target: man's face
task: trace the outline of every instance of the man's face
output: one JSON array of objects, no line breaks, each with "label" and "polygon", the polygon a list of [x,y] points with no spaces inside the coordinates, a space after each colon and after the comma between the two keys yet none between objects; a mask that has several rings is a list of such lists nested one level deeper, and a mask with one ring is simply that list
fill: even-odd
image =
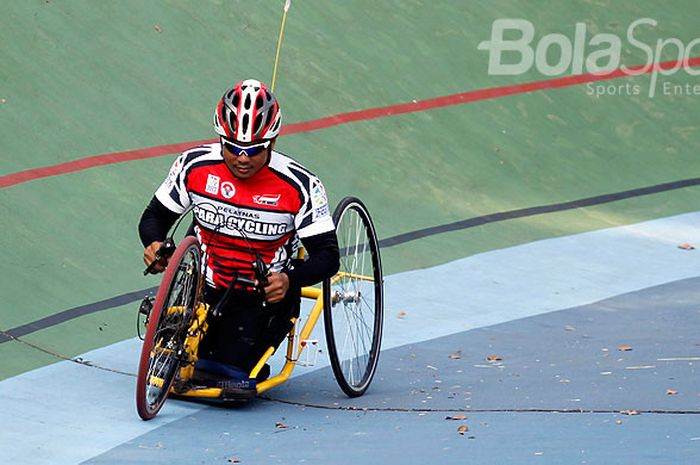
[{"label": "man's face", "polygon": [[275,141],[268,141],[265,143],[240,143],[222,138],[222,151],[224,160],[226,164],[235,177],[242,179],[246,179],[255,175],[266,164],[269,157]]}]

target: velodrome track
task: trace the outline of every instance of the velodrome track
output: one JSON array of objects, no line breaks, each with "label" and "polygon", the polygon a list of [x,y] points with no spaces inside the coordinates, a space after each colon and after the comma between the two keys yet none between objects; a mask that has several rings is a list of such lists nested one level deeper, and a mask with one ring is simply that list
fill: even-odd
[{"label": "velodrome track", "polygon": [[[676,37],[686,44],[696,37],[691,2],[678,2],[673,10],[638,2],[547,6],[515,1],[486,5],[354,2],[333,4],[294,3],[290,15],[279,91],[289,128],[279,144],[324,178],[333,202],[350,193],[362,197],[374,215],[383,245],[387,292],[385,342],[377,378],[367,395],[353,401],[342,396],[323,361],[315,370],[299,368],[290,382],[243,408],[229,409],[172,401],[153,422],[140,422],[132,405],[138,342],[134,337],[135,296],[158,281],[141,277],[135,222],[177,150],[210,137],[211,106],[231,79],[268,75],[281,12],[275,2],[241,5],[124,2],[118,5],[76,2],[16,2],[0,20],[1,59],[5,85],[0,90],[0,209],[4,217],[0,359],[0,462],[5,463],[395,463],[696,463],[700,453],[700,395],[695,367],[700,362],[698,252],[677,247],[698,242],[698,96],[588,95],[585,86],[597,77],[549,78],[532,71],[522,76],[493,78],[486,74],[488,57],[475,46],[488,38],[494,18],[525,17],[544,32],[572,33],[576,21],[622,36],[629,22],[648,15],[660,24],[643,38]],[[649,84],[649,75],[614,78],[615,83]],[[680,71],[668,81],[694,84],[697,78]],[[640,65],[644,57],[629,51],[625,63]],[[366,21],[352,20],[365,11]]]},{"label": "velodrome track", "polygon": [[[7,403],[1,415],[4,424],[14,424],[4,435],[12,446],[0,453],[3,463],[223,463],[234,457],[245,463],[295,463],[301,461],[426,463],[437,457],[446,463],[463,463],[465,456],[492,460],[496,463],[579,463],[654,463],[654,457],[663,457],[671,463],[688,463],[698,450],[700,401],[697,385],[698,338],[694,327],[700,319],[697,258],[693,252],[678,249],[675,244],[698,232],[700,214],[689,214],[640,224],[536,242],[477,255],[425,270],[400,273],[387,278],[387,325],[381,367],[372,390],[360,399],[348,400],[336,387],[329,368],[298,369],[289,383],[245,407],[232,410],[171,400],[156,419],[145,424],[135,417],[132,396],[140,341],[133,339],[82,355],[91,366],[65,361],[0,382],[0,392]],[[462,423],[470,428],[465,438],[456,431]],[[454,422],[445,417],[464,414],[468,419]],[[489,363],[486,357],[497,353],[503,360]],[[627,416],[620,412],[634,410],[642,415]],[[617,348],[627,345],[633,349],[624,353]]]}]

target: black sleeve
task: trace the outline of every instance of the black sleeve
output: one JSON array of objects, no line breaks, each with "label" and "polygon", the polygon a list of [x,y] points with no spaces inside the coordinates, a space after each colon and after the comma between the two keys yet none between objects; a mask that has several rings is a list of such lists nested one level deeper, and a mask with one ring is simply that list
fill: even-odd
[{"label": "black sleeve", "polygon": [[169,230],[180,215],[171,211],[166,207],[154,196],[144,211],[141,218],[138,226],[139,234],[142,244],[146,247],[155,241],[163,241],[166,237]]},{"label": "black sleeve", "polygon": [[290,283],[290,287],[300,287],[309,286],[331,277],[338,271],[340,265],[339,260],[339,248],[335,231],[330,231],[325,233],[305,238],[301,240],[308,256],[307,260],[296,265],[293,269],[286,272],[289,278]]}]

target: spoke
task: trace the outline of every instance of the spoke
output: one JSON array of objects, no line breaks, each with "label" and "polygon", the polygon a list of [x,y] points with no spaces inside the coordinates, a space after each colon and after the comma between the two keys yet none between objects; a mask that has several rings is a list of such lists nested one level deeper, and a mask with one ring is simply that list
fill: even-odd
[{"label": "spoke", "polygon": [[[360,246],[359,241],[364,239],[365,235],[363,234],[364,228],[364,224],[360,215],[357,215],[357,222],[355,230],[356,238],[356,244],[355,259],[357,262],[358,252],[362,260],[361,264],[357,263],[361,268],[358,273],[357,267],[355,270],[355,274],[364,274],[364,261],[365,247],[366,241],[363,242],[363,247],[361,252],[359,252]],[[357,285],[354,290],[359,291],[359,287]],[[355,280],[356,284],[360,281],[359,280]]]},{"label": "spoke", "polygon": [[[357,369],[357,379],[353,379],[353,384],[356,385],[360,384],[366,370],[366,366],[364,362],[365,358],[366,358],[364,348],[364,340],[360,338],[354,340],[354,352],[353,356],[350,360],[350,363],[356,365]],[[356,320],[355,328],[359,333],[359,328]]]},{"label": "spoke", "polygon": [[375,308],[371,306],[370,305],[366,298],[362,297],[361,300],[362,303],[372,315],[372,319],[374,319],[374,316]]},{"label": "spoke", "polygon": [[[368,323],[364,315],[371,312],[363,312],[362,303],[352,302],[344,304],[342,308],[344,326],[342,347],[340,351],[340,358],[351,384],[356,385],[361,383],[367,370],[367,365],[370,354],[373,328]],[[361,300],[364,304],[367,308],[367,303]]]},{"label": "spoke", "polygon": [[354,325],[356,336],[354,339],[354,352],[353,361],[357,366],[357,370],[360,377],[357,381],[360,382],[364,376],[366,369],[366,365],[364,362],[366,358],[367,350],[366,341],[363,335],[363,329],[366,325],[358,312],[354,311],[349,312],[353,318]]}]

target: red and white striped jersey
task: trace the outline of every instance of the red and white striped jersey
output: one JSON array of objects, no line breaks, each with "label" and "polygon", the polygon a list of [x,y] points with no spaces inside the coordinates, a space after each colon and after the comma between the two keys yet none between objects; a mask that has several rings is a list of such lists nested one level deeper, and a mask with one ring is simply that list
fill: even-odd
[{"label": "red and white striped jersey", "polygon": [[235,273],[253,278],[251,263],[257,252],[273,271],[283,271],[298,248],[298,239],[335,230],[323,184],[316,176],[291,158],[273,151],[268,164],[250,178],[240,180],[231,173],[224,161],[219,142],[190,149],[176,159],[168,175],[155,194],[158,200],[171,211],[181,214],[192,205],[196,231],[204,256],[203,265],[207,282],[216,287],[228,287]]}]

